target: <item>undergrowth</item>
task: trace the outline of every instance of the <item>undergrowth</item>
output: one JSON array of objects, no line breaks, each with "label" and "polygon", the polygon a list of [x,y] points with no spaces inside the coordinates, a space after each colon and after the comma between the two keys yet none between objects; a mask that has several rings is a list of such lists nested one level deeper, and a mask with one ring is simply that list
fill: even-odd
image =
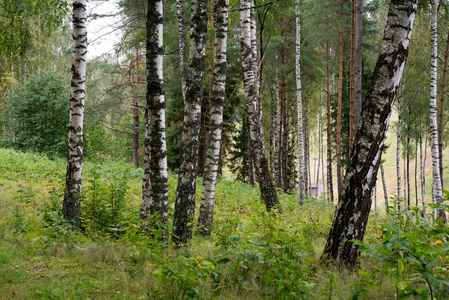
[{"label": "undergrowth", "polygon": [[[423,299],[444,299],[448,297],[448,230],[423,211],[416,209],[405,212],[392,211],[390,214],[378,217],[371,216],[364,243],[358,242],[362,251],[359,269],[350,271],[320,263],[320,258],[333,216],[334,206],[321,199],[306,199],[304,206],[298,207],[296,194],[278,194],[285,214],[279,215],[266,212],[256,188],[222,176],[217,185],[214,223],[210,240],[196,235],[188,245],[181,248],[159,243],[160,232],[155,231],[143,234],[139,230],[139,214],[142,171],[124,163],[114,164],[85,163],[81,221],[82,229],[76,232],[61,216],[65,166],[63,160],[51,160],[44,156],[0,149],[0,294],[2,298],[33,299],[316,299],[399,299],[411,297]],[[170,218],[173,214],[177,176],[169,175]]]}]

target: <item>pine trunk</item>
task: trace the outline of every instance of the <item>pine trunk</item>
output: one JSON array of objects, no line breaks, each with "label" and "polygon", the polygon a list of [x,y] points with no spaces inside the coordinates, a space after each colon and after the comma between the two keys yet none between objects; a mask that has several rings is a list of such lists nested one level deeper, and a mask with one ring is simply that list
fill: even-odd
[{"label": "pine trunk", "polygon": [[212,224],[214,211],[216,183],[218,174],[219,156],[221,140],[223,117],[223,108],[224,104],[227,64],[226,60],[227,56],[227,42],[228,14],[229,0],[218,0],[214,7],[215,17],[215,32],[214,55],[214,68],[213,79],[212,98],[211,115],[209,125],[209,135],[203,179],[202,195],[198,222],[199,232],[204,236],[210,236],[210,229]]},{"label": "pine trunk", "polygon": [[75,227],[80,228],[80,208],[82,181],[83,147],[83,130],[84,108],[86,74],[87,52],[87,25],[86,0],[73,0],[73,34],[72,65],[71,93],[70,98],[70,112],[68,130],[68,150],[66,180],[65,190],[62,211],[63,217],[67,220],[71,221]]},{"label": "pine trunk", "polygon": [[[439,0],[432,0],[431,29],[431,69],[430,92],[430,120],[432,153],[433,171],[433,184],[435,192],[435,202],[437,205],[441,205],[443,196],[442,194],[439,151],[438,144],[437,106],[436,104],[437,82],[437,62],[438,58],[437,47],[437,28],[438,10]],[[437,214],[440,219],[444,222],[446,222],[446,215],[443,209],[438,209]]]},{"label": "pine trunk", "polygon": [[359,129],[356,135],[353,152],[350,158],[342,190],[334,219],[323,254],[323,258],[331,258],[348,267],[354,267],[359,256],[358,247],[352,240],[363,240],[371,205],[372,192],[375,184],[385,138],[394,102],[407,57],[411,31],[417,7],[417,0],[392,0],[389,11],[380,54],[371,81],[371,85],[364,103],[364,109],[361,116]]},{"label": "pine trunk", "polygon": [[296,0],[296,79],[297,113],[298,150],[298,203],[302,206],[305,192],[304,179],[305,160],[304,157],[304,142],[303,119],[302,105],[301,82],[300,52],[301,46],[301,36],[300,13],[300,9],[299,0]]},{"label": "pine trunk", "polygon": [[263,145],[263,138],[258,108],[254,80],[254,69],[252,65],[251,32],[250,27],[251,23],[250,12],[250,1],[246,0],[241,0],[241,14],[240,18],[241,26],[241,40],[242,62],[243,71],[246,102],[246,106],[249,122],[250,140],[254,156],[254,164],[256,177],[259,184],[261,199],[265,204],[268,211],[276,209],[281,213],[281,209],[273,182],[269,172],[268,164]]},{"label": "pine trunk", "polygon": [[442,135],[443,131],[443,125],[444,107],[445,89],[447,73],[448,65],[449,43],[449,30],[446,41],[446,44],[444,58],[444,64],[442,78],[441,96],[440,101],[440,109],[438,123],[438,135],[439,157],[440,169],[441,183],[441,188],[444,189],[443,170],[443,139]]},{"label": "pine trunk", "polygon": [[162,0],[148,0],[146,28],[147,28],[146,61],[147,76],[146,111],[145,155],[149,155],[145,157],[144,180],[148,181],[143,183],[142,203],[141,208],[140,217],[142,224],[142,229],[147,229],[149,224],[152,224],[156,229],[160,228],[164,230],[164,236],[167,236],[168,212],[168,189],[167,158],[165,116],[166,105],[163,82],[163,4]]},{"label": "pine trunk", "polygon": [[401,156],[400,148],[401,142],[402,118],[402,96],[401,94],[398,98],[398,120],[397,139],[396,160],[397,182],[397,194],[399,202],[398,203],[398,208],[400,211],[401,189],[401,166],[400,168]]},{"label": "pine trunk", "polygon": [[385,200],[385,205],[386,213],[389,213],[389,208],[388,195],[386,183],[385,178],[384,170],[382,162],[381,161],[380,165],[382,181],[383,188]]},{"label": "pine trunk", "polygon": [[336,134],[336,151],[337,173],[337,186],[339,198],[342,191],[342,177],[341,154],[341,121],[342,117],[341,114],[342,104],[343,82],[343,52],[344,48],[343,29],[343,0],[340,0],[340,13],[339,11],[340,18],[340,38],[339,61],[339,67],[338,90],[337,115]]},{"label": "pine trunk", "polygon": [[354,136],[358,130],[358,126],[362,108],[362,31],[363,23],[362,25],[363,15],[362,11],[363,7],[363,0],[356,0],[355,25],[355,45],[354,80]]},{"label": "pine trunk", "polygon": [[355,0],[351,0],[351,41],[350,64],[350,95],[349,99],[350,103],[350,107],[349,138],[349,156],[353,148],[354,130],[355,102],[354,95],[354,75],[355,67],[354,69],[355,59]]},{"label": "pine trunk", "polygon": [[172,240],[178,245],[186,243],[192,238],[192,226],[195,208],[195,199],[197,178],[198,164],[199,131],[200,123],[201,102],[203,95],[203,83],[205,68],[205,57],[207,37],[207,0],[192,0],[192,6],[191,27],[190,52],[187,81],[186,82],[186,95],[184,109],[184,117],[181,148],[181,165],[179,170],[173,226],[174,227]]}]

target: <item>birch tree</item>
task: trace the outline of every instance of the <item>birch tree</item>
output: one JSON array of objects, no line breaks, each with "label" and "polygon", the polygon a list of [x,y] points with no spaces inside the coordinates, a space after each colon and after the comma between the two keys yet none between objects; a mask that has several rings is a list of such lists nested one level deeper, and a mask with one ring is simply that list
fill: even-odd
[{"label": "birch tree", "polygon": [[184,116],[181,146],[181,165],[179,169],[178,182],[173,225],[174,227],[172,240],[177,244],[187,243],[192,238],[192,228],[195,206],[196,182],[197,178],[198,164],[199,131],[200,125],[201,100],[203,96],[203,83],[205,68],[205,61],[207,34],[207,0],[192,0],[190,48],[188,74],[186,85],[186,96],[184,106]]},{"label": "birch tree", "polygon": [[242,57],[243,77],[245,91],[246,105],[249,127],[249,136],[254,156],[254,164],[256,177],[259,184],[260,191],[262,200],[265,204],[268,211],[275,209],[281,212],[281,209],[273,182],[269,172],[268,163],[263,145],[264,138],[259,115],[255,87],[253,61],[252,57],[251,34],[250,1],[246,0],[241,0],[240,22],[241,26],[241,45]]},{"label": "birch tree", "polygon": [[323,258],[330,258],[347,267],[354,267],[359,254],[358,247],[352,240],[363,240],[371,207],[371,197],[376,180],[386,133],[393,106],[408,54],[410,38],[417,7],[417,0],[392,0],[390,6],[379,56],[372,78],[371,85],[364,103],[359,129],[356,135],[353,151],[350,158],[334,218],[323,254]]},{"label": "birch tree", "polygon": [[185,29],[183,13],[183,0],[176,0],[176,12],[177,16],[178,34],[179,53],[181,76],[181,87],[183,99],[185,100],[186,92],[187,69],[186,62],[186,50]]},{"label": "birch tree", "polygon": [[216,182],[218,174],[219,159],[221,140],[223,117],[223,110],[225,94],[226,75],[227,65],[227,44],[228,14],[229,0],[218,0],[214,7],[215,17],[215,32],[214,55],[214,63],[212,95],[211,114],[209,126],[209,136],[206,157],[206,161],[203,176],[203,185],[199,216],[198,220],[199,232],[205,236],[210,235],[210,229],[212,224],[214,208]]},{"label": "birch tree", "polygon": [[83,131],[84,109],[86,74],[87,52],[87,25],[86,0],[73,0],[73,38],[72,61],[72,73],[70,103],[70,113],[68,131],[68,154],[67,163],[66,182],[62,209],[63,217],[67,220],[72,221],[76,228],[80,228],[80,209],[82,178],[83,150]]},{"label": "birch tree", "polygon": [[165,227],[165,233],[168,220],[168,193],[167,170],[167,153],[166,142],[165,117],[166,103],[164,94],[163,77],[163,5],[162,0],[148,0],[146,25],[147,31],[146,56],[147,80],[147,89],[146,98],[147,102],[145,110],[145,149],[144,168],[142,202],[140,217],[143,229],[146,229],[148,221],[153,222],[157,220],[151,220],[151,216],[157,216],[159,219],[159,224],[155,224],[155,228]]},{"label": "birch tree", "polygon": [[[431,67],[430,90],[430,118],[431,140],[432,158],[433,180],[433,184],[435,196],[435,203],[440,206],[443,198],[441,187],[441,179],[440,166],[438,142],[437,108],[436,100],[437,92],[437,62],[438,58],[437,47],[437,28],[438,10],[439,0],[432,0],[431,19]],[[446,215],[443,209],[438,209],[437,214],[440,219],[444,222],[446,222]]]},{"label": "birch tree", "polygon": [[297,110],[297,114],[298,122],[297,120],[298,140],[298,179],[299,183],[298,188],[298,203],[302,206],[305,192],[305,189],[304,182],[305,184],[304,175],[305,166],[304,161],[304,141],[303,120],[301,87],[301,73],[300,60],[301,38],[300,10],[299,0],[296,0],[296,70],[296,76]]}]

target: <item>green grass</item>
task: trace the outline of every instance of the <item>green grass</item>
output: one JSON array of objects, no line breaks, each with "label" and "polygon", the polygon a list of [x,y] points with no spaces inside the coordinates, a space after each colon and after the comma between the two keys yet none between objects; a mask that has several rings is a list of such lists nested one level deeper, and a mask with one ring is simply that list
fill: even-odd
[{"label": "green grass", "polygon": [[[320,258],[333,217],[334,206],[320,200],[310,199],[300,208],[295,195],[279,194],[284,214],[277,216],[267,213],[259,197],[258,189],[226,177],[221,178],[217,186],[214,225],[211,240],[195,236],[189,244],[179,249],[169,245],[165,248],[154,237],[144,236],[137,230],[140,204],[142,171],[124,163],[97,164],[88,162],[84,163],[82,215],[84,230],[80,232],[73,231],[60,215],[65,169],[64,160],[51,160],[44,156],[0,149],[0,264],[0,297],[7,299],[245,299],[347,299],[393,299],[397,291],[393,282],[387,278],[388,270],[394,267],[376,257],[362,256],[359,271],[349,271],[321,264]],[[379,243],[382,236],[381,225],[389,222],[385,215],[375,217],[371,215],[365,241],[371,244]],[[177,176],[169,175],[170,220],[173,215]],[[414,272],[403,273],[417,287],[425,287],[422,281],[413,280]],[[102,215],[94,215],[90,209],[95,204],[102,209]],[[448,268],[448,261],[443,259],[437,263],[438,268]],[[435,247],[447,246],[448,239],[442,239]],[[114,214],[111,203],[122,203]],[[197,200],[201,192],[201,179],[199,179]],[[363,296],[362,292],[368,288],[371,292]],[[447,274],[442,273],[441,278],[447,278]]]}]

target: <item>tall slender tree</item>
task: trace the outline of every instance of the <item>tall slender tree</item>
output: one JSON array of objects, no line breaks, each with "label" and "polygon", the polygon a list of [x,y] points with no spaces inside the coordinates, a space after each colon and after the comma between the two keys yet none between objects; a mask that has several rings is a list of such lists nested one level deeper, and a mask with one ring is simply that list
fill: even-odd
[{"label": "tall slender tree", "polygon": [[186,55],[187,52],[186,47],[185,28],[183,12],[183,0],[176,0],[176,10],[178,30],[179,57],[180,61],[181,88],[183,97],[185,101],[186,91],[187,72]]},{"label": "tall slender tree", "polygon": [[[147,31],[146,56],[147,80],[147,89],[146,98],[147,102],[145,110],[145,149],[144,168],[142,202],[140,216],[142,223],[143,230],[148,226],[147,221],[156,223],[155,228],[164,228],[165,235],[167,232],[166,226],[168,222],[168,201],[167,156],[165,122],[165,117],[166,103],[164,94],[163,77],[163,4],[162,0],[148,0],[146,25]],[[157,220],[150,220],[151,216],[157,216],[160,222],[154,222]]]},{"label": "tall slender tree", "polygon": [[380,53],[371,81],[371,85],[364,103],[359,129],[356,135],[354,146],[347,169],[342,191],[332,225],[323,254],[323,258],[331,258],[348,267],[354,267],[359,255],[358,245],[353,243],[352,240],[363,240],[370,210],[373,189],[376,182],[378,169],[381,159],[382,150],[393,106],[408,54],[408,49],[410,42],[410,38],[417,7],[417,0],[392,0],[390,5]]},{"label": "tall slender tree", "polygon": [[362,106],[362,42],[362,32],[363,26],[362,22],[363,18],[363,0],[355,0],[356,4],[355,11],[355,46],[354,69],[354,134],[355,136],[358,127]]},{"label": "tall slender tree", "polygon": [[214,7],[215,19],[214,66],[212,96],[211,115],[209,125],[209,135],[205,167],[203,175],[203,182],[202,195],[198,223],[200,233],[206,236],[210,235],[210,229],[212,224],[215,199],[215,190],[218,173],[219,159],[221,140],[223,117],[223,111],[225,91],[227,63],[226,59],[227,55],[227,44],[228,14],[229,0],[218,0]]},{"label": "tall slender tree", "polygon": [[440,103],[440,108],[438,122],[438,135],[439,157],[440,171],[441,181],[441,188],[444,188],[443,182],[444,184],[443,175],[443,124],[444,108],[445,90],[447,74],[448,66],[449,44],[449,29],[446,40],[445,52],[444,57],[444,64],[443,68],[441,92]]},{"label": "tall slender tree", "polygon": [[297,110],[297,114],[298,122],[297,120],[298,142],[298,182],[299,180],[298,189],[298,202],[301,206],[303,204],[303,200],[305,193],[305,182],[304,177],[305,173],[304,152],[304,142],[303,119],[303,113],[302,109],[303,103],[302,104],[301,77],[300,50],[301,50],[301,32],[300,11],[300,7],[299,0],[296,0],[296,76]]},{"label": "tall slender tree", "polygon": [[87,23],[86,0],[73,0],[73,26],[72,73],[70,103],[70,114],[68,130],[68,150],[66,180],[65,190],[62,211],[64,218],[71,221],[78,229],[80,226],[80,209],[82,178],[83,150],[83,130],[85,89],[86,77],[87,53]]},{"label": "tall slender tree", "polygon": [[343,0],[340,0],[340,10],[339,14],[340,18],[340,37],[339,60],[339,66],[338,89],[337,116],[336,133],[336,153],[337,175],[337,185],[338,195],[340,195],[342,190],[342,176],[341,153],[341,145],[342,143],[341,138],[342,108],[343,86],[343,74],[344,52],[343,54],[344,46],[344,39],[343,35],[344,31],[343,26],[343,14],[344,16],[343,7]]},{"label": "tall slender tree", "polygon": [[198,164],[199,130],[200,124],[201,100],[203,96],[203,83],[205,68],[205,60],[207,36],[207,0],[192,0],[190,48],[188,75],[186,85],[186,94],[184,108],[184,116],[181,147],[181,165],[179,171],[173,225],[174,227],[172,240],[177,244],[187,243],[192,238],[192,227],[195,208],[195,199]]},{"label": "tall slender tree", "polygon": [[265,204],[268,211],[276,208],[280,213],[281,209],[273,182],[268,167],[268,162],[263,145],[263,132],[261,128],[260,116],[258,110],[254,79],[254,73],[251,44],[251,34],[250,1],[246,0],[242,0],[240,12],[241,36],[242,65],[243,71],[247,114],[249,122],[250,142],[253,150],[254,158],[254,164],[256,177],[258,181],[262,200]]},{"label": "tall slender tree", "polygon": [[[431,23],[431,67],[430,90],[430,119],[432,154],[433,178],[433,184],[435,196],[435,203],[440,205],[443,197],[441,187],[441,183],[440,162],[439,158],[438,137],[437,112],[436,98],[437,90],[437,62],[438,58],[437,47],[437,27],[439,0],[432,0]],[[446,215],[443,209],[438,209],[437,214],[440,219],[444,222],[446,222]]]}]

